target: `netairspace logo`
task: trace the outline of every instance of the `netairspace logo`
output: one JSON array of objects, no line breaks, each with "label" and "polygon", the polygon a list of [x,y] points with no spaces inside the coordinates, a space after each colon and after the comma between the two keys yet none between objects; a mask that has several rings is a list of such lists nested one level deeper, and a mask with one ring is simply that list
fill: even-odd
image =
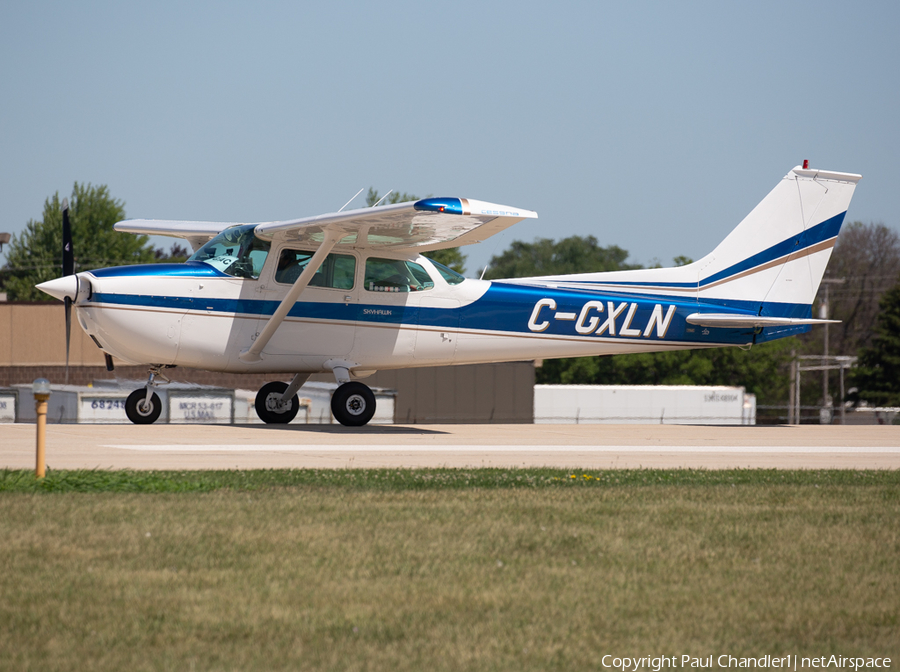
[{"label": "netairspace logo", "polygon": [[855,670],[866,668],[876,668],[887,669],[891,667],[891,658],[883,657],[847,657],[836,655],[816,657],[802,657],[791,654],[783,656],[740,657],[727,654],[704,657],[694,657],[689,655],[669,656],[620,657],[608,654],[602,657],[601,662],[602,667],[623,672],[658,672],[670,668],[739,668],[800,670],[825,669],[829,668]]}]

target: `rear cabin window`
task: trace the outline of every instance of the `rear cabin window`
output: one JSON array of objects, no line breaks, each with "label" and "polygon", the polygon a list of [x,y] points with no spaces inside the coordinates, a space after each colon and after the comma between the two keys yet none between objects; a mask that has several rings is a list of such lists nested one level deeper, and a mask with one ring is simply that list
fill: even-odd
[{"label": "rear cabin window", "polygon": [[467,278],[456,271],[432,259],[429,259],[433,265],[447,283],[451,285],[456,285],[461,283]]},{"label": "rear cabin window", "polygon": [[364,286],[366,290],[376,292],[406,292],[423,291],[433,288],[434,284],[427,272],[421,265],[408,261],[377,258],[369,258],[366,262]]},{"label": "rear cabin window", "polygon": [[[350,255],[334,254],[329,254],[317,270],[308,286],[349,290],[353,288],[356,265],[356,258]],[[276,282],[288,284],[293,284],[299,277],[310,261],[314,253],[310,251],[288,249],[284,249],[280,252],[275,275]]]}]

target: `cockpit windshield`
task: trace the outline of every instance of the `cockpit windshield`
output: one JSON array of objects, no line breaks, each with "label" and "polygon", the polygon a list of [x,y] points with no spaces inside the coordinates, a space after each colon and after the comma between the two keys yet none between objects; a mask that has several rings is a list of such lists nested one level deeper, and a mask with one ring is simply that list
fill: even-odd
[{"label": "cockpit windshield", "polygon": [[188,260],[206,263],[220,271],[234,277],[254,279],[258,278],[270,249],[270,243],[259,239],[254,234],[254,224],[231,227],[223,231],[196,251]]}]

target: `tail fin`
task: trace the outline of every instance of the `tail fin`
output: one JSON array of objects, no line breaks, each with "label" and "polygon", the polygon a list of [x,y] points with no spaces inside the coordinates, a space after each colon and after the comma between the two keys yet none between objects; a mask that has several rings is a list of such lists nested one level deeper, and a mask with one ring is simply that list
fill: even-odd
[{"label": "tail fin", "polygon": [[761,316],[793,318],[809,318],[812,305],[860,175],[804,169],[798,166],[789,172],[782,180],[713,252],[694,264],[698,272],[698,297],[700,301],[748,309]]},{"label": "tail fin", "polygon": [[[516,283],[551,284],[555,287],[583,290],[613,290],[619,292],[648,294],[696,301],[701,312],[688,318],[690,323],[724,327],[769,327],[760,340],[789,333],[783,329],[806,331],[804,326],[819,321],[810,319],[812,305],[860,175],[798,168],[792,170],[710,254],[696,262],[681,267],[578,274],[520,279]],[[735,312],[731,315],[704,306],[732,307]],[[760,318],[748,321],[748,315]]]}]

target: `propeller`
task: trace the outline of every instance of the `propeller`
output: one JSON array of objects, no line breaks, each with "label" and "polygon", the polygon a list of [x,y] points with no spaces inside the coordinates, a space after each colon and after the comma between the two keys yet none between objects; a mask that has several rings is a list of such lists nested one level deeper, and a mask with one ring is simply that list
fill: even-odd
[{"label": "propeller", "polygon": [[[62,237],[63,241],[62,264],[63,276],[74,275],[75,271],[74,252],[73,248],[71,226],[69,216],[69,207],[68,200],[64,198],[62,205]],[[66,329],[66,357],[65,384],[69,383],[69,359],[71,332],[72,297],[66,296],[64,298]]]}]

